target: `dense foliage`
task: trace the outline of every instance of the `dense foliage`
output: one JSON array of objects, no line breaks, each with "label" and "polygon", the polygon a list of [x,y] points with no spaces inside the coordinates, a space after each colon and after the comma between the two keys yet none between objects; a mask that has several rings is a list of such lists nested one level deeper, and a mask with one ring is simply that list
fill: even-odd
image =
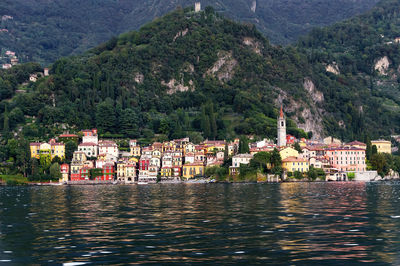
[{"label": "dense foliage", "polygon": [[[0,124],[4,133],[19,131],[27,138],[46,140],[66,130],[75,132],[83,128],[97,127],[103,136],[155,139],[161,140],[189,136],[197,140],[204,138],[215,139],[231,139],[239,135],[251,135],[276,138],[276,107],[283,103],[288,116],[288,133],[300,138],[313,135],[298,129],[296,124],[306,123],[302,115],[306,109],[312,115],[306,119],[321,118],[321,129],[318,133],[332,134],[346,140],[361,139],[367,131],[374,137],[385,136],[399,129],[399,113],[386,106],[385,98],[372,92],[369,79],[357,73],[336,75],[326,72],[322,61],[314,60],[309,57],[316,51],[306,47],[304,40],[299,46],[302,53],[292,47],[284,48],[272,46],[252,25],[242,25],[223,18],[209,6],[204,12],[193,13],[192,9],[180,9],[150,23],[139,30],[123,34],[89,51],[85,55],[60,59],[51,66],[51,75],[26,85],[10,81],[11,86],[1,98],[0,109],[3,113]],[[304,88],[304,79],[312,80],[316,86],[312,93]],[[0,71],[2,77],[13,77],[12,72],[29,66]],[[323,93],[323,101],[317,104],[313,97],[318,91]]]},{"label": "dense foliage", "polygon": [[[81,53],[118,34],[137,29],[142,25],[180,6],[194,5],[194,0],[125,0],[121,1],[109,0],[86,1],[66,0],[49,1],[35,0],[3,0],[0,6],[0,17],[4,15],[13,16],[13,19],[4,20],[0,21],[0,29],[7,29],[9,32],[0,32],[0,48],[14,50],[23,62],[32,61],[48,64],[63,56]],[[305,1],[299,0],[280,1],[259,0],[255,1],[249,0],[201,0],[203,6],[211,5],[220,12],[234,19],[253,23],[275,43],[285,44],[294,41],[297,37],[315,27],[329,24],[342,19],[347,18],[371,8],[378,0],[371,0],[356,1],[342,0],[329,1],[313,0]],[[255,13],[251,9],[254,1],[256,2]]]},{"label": "dense foliage", "polygon": [[[400,36],[400,2],[393,0],[383,0],[374,8],[365,14],[326,28],[315,29],[308,35],[300,39],[297,45],[301,53],[307,55],[309,62],[313,64],[314,72],[323,70],[328,65],[337,65],[338,74],[328,73],[330,80],[319,81],[317,86],[325,95],[332,99],[331,103],[324,106],[328,112],[339,112],[339,108],[347,114],[341,118],[342,125],[341,136],[350,126],[354,128],[353,132],[357,133],[356,128],[364,129],[366,124],[377,128],[377,135],[388,135],[388,127],[392,133],[398,132],[400,119],[399,115],[400,105],[399,83],[400,79],[400,45],[395,39]],[[387,70],[377,71],[379,61],[387,57],[390,65]],[[336,121],[332,121],[328,127],[337,127]],[[334,81],[338,82],[335,87],[329,85]]]},{"label": "dense foliage", "polygon": [[[276,86],[300,98],[307,96],[300,86],[304,75],[298,65],[308,65],[300,56],[279,48],[272,47],[253,26],[243,25],[224,19],[209,8],[204,12],[196,15],[189,10],[179,10],[143,27],[140,31],[124,34],[90,51],[84,56],[65,58],[56,61],[50,70],[53,74],[25,87],[26,93],[16,94],[11,102],[2,97],[3,121],[9,120],[10,130],[15,130],[18,123],[14,123],[11,115],[17,111],[22,114],[20,123],[25,136],[31,138],[48,138],[66,129],[73,131],[77,129],[97,127],[101,134],[111,134],[110,136],[142,137],[151,138],[156,134],[168,138],[178,138],[188,135],[196,138],[196,132],[201,132],[204,138],[217,139],[232,138],[239,134],[252,134],[274,138],[276,131],[276,114],[275,103],[271,95],[277,95]],[[233,69],[228,71],[223,68],[215,73],[209,72],[220,58],[234,64]],[[289,121],[288,132],[298,136],[307,136],[304,132],[296,127],[294,123]],[[244,43],[244,38],[250,38],[259,48],[258,53]],[[167,85],[177,83],[187,88],[182,92]],[[232,77],[219,79],[219,73]],[[36,116],[26,122],[26,116]],[[187,30],[187,35],[181,33]]]}]

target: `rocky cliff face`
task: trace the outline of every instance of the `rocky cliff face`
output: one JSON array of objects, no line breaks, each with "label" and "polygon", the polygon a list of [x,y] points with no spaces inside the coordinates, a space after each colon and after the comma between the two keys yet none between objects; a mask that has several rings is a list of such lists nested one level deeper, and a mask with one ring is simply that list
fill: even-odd
[{"label": "rocky cliff face", "polygon": [[390,64],[389,58],[386,56],[383,57],[378,59],[375,64],[374,67],[374,69],[380,73],[382,75],[387,75],[387,74]]}]

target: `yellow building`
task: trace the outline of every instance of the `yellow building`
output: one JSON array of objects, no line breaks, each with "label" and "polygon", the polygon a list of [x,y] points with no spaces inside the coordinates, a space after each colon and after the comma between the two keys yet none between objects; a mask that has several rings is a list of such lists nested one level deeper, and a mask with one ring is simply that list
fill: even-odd
[{"label": "yellow building", "polygon": [[303,148],[307,146],[306,139],[305,138],[301,138],[299,144],[300,147]]},{"label": "yellow building", "polygon": [[304,173],[304,172],[308,172],[309,168],[309,163],[307,159],[296,157],[288,157],[282,160],[282,168],[288,172],[293,172],[298,171]]},{"label": "yellow building", "polygon": [[206,153],[213,153],[215,151],[224,151],[225,149],[226,142],[224,141],[206,141],[201,144],[205,147],[206,151]]},{"label": "yellow building", "polygon": [[386,153],[391,154],[391,143],[390,141],[382,140],[373,140],[372,142],[371,140],[372,147],[374,144],[377,148],[377,152],[380,153]]},{"label": "yellow building", "polygon": [[187,179],[193,178],[197,176],[204,176],[204,165],[201,163],[191,163],[183,165],[183,172],[182,176]]},{"label": "yellow building", "polygon": [[137,158],[133,157],[128,160],[130,164],[137,164],[139,161]]},{"label": "yellow building", "polygon": [[126,166],[127,166],[126,162],[118,162],[117,165],[117,180],[122,181],[126,175]]},{"label": "yellow building", "polygon": [[129,161],[121,161],[117,163],[117,180],[119,181],[130,182],[134,182],[136,177],[136,164],[133,163]]},{"label": "yellow building", "polygon": [[166,167],[162,167],[161,170],[161,178],[167,178],[172,177],[172,172],[173,174],[172,167],[164,166]]},{"label": "yellow building", "polygon": [[31,158],[35,158],[39,159],[42,154],[44,155],[49,154],[51,155],[51,159],[55,158],[57,156],[61,159],[65,159],[65,144],[63,143],[56,143],[54,139],[53,139],[49,141],[51,142],[49,143],[30,143],[30,146]]},{"label": "yellow building", "polygon": [[83,162],[87,161],[87,158],[85,153],[83,152],[76,151],[73,153],[73,157],[72,161],[80,162],[84,163]]},{"label": "yellow building", "polygon": [[139,146],[131,146],[130,148],[130,152],[132,156],[139,157],[141,156],[141,147]]},{"label": "yellow building", "polygon": [[176,143],[172,141],[168,141],[170,142],[164,142],[163,145],[163,152],[174,152],[176,149]]},{"label": "yellow building", "polygon": [[279,153],[280,153],[281,159],[283,160],[289,157],[297,157],[299,156],[299,152],[293,148],[291,147],[288,147],[281,149]]},{"label": "yellow building", "polygon": [[65,157],[65,144],[63,143],[52,143],[51,146],[51,157],[52,159],[57,156],[61,159],[64,159]]},{"label": "yellow building", "polygon": [[31,158],[35,158],[39,159],[40,157],[40,143],[30,143],[30,148]]}]

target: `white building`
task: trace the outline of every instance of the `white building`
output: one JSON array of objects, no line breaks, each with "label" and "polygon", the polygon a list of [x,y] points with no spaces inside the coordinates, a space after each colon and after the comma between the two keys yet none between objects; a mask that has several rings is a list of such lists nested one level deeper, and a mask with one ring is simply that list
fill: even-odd
[{"label": "white building", "polygon": [[251,159],[253,158],[253,155],[249,154],[239,154],[232,157],[232,167],[240,167],[240,164],[249,164]]},{"label": "white building", "polygon": [[108,154],[118,158],[119,154],[119,151],[118,146],[114,141],[110,141],[102,140],[101,142],[100,140],[98,144],[99,148],[99,154]]},{"label": "white building", "polygon": [[286,123],[285,118],[283,112],[283,108],[281,105],[280,114],[277,120],[277,146],[282,147],[286,146]]},{"label": "white building", "polygon": [[195,154],[191,152],[190,152],[186,154],[185,157],[185,164],[188,163],[194,163],[195,159]]},{"label": "white building", "polygon": [[150,160],[150,165],[153,165],[158,167],[159,169],[161,166],[161,162],[160,158],[156,157],[152,157]]},{"label": "white building", "polygon": [[196,13],[201,11],[201,3],[200,2],[196,2],[195,5],[195,11]]},{"label": "white building", "polygon": [[97,157],[98,155],[98,147],[96,143],[86,142],[85,142],[78,145],[78,151],[83,152],[84,152],[87,157]]}]

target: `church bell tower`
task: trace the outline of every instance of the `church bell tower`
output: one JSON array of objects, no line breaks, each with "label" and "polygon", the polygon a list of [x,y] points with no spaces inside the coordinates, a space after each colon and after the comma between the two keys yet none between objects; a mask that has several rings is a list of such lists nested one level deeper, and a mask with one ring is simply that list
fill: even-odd
[{"label": "church bell tower", "polygon": [[280,147],[286,146],[286,121],[283,112],[283,106],[281,106],[279,117],[277,119],[277,146]]}]

